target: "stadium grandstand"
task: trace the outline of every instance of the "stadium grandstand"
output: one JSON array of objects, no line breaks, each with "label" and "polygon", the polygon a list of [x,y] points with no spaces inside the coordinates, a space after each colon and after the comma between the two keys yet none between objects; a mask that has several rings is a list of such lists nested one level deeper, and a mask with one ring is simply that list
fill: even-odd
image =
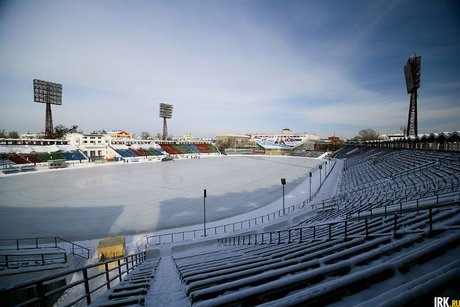
[{"label": "stadium grandstand", "polygon": [[[329,167],[329,175],[321,190],[331,185],[334,192],[326,198],[307,199],[305,208],[279,217],[285,222],[264,225],[263,217],[253,223],[252,229],[228,233],[209,232],[209,237],[175,244],[157,245],[162,242],[146,241],[124,258],[86,266],[4,289],[0,295],[14,305],[24,303],[24,296],[18,295],[26,289],[32,289],[27,303],[46,305],[56,301],[58,305],[84,304],[95,306],[148,305],[154,306],[161,301],[177,306],[325,306],[422,305],[436,297],[448,297],[460,293],[460,288],[457,280],[460,273],[460,154],[458,147],[458,132],[425,140],[439,145],[427,145],[429,149],[417,149],[426,146],[403,140],[390,148],[387,143],[372,143],[346,146],[334,153],[335,168]],[[173,154],[183,153],[195,147],[164,143],[159,145],[164,151]],[[54,286],[52,290],[46,286],[60,279],[73,280],[67,284]],[[202,153],[204,144],[194,144]],[[102,271],[94,271],[98,265]]]},{"label": "stadium grandstand", "polygon": [[88,159],[77,147],[59,142],[55,144],[49,144],[53,142],[43,141],[40,143],[44,145],[35,145],[40,142],[34,141],[29,142],[22,140],[2,140],[2,144],[0,146],[0,161],[3,173],[6,174],[22,171],[31,171],[36,170],[36,167],[43,167],[47,168],[52,161],[59,160],[67,161],[69,164],[77,162],[87,162]]},{"label": "stadium grandstand", "polygon": [[[27,170],[28,171],[35,170],[39,168],[47,169],[52,161],[59,160],[65,161],[64,166],[76,165],[74,163],[103,162],[115,162],[119,161],[128,162],[139,162],[141,158],[147,161],[158,160],[165,156],[182,157],[195,157],[203,155],[219,155],[220,153],[216,146],[211,142],[207,141],[168,141],[146,140],[129,138],[125,137],[131,135],[126,132],[114,134],[90,134],[70,133],[66,135],[64,140],[44,139],[0,139],[0,161],[3,174],[9,174]],[[35,166],[33,168],[15,167],[19,165]]]}]

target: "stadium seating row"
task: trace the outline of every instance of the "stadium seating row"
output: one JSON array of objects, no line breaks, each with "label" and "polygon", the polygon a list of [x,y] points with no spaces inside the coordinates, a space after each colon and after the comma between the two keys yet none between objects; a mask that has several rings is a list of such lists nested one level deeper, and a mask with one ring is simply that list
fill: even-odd
[{"label": "stadium seating row", "polygon": [[133,157],[148,156],[154,156],[163,155],[166,153],[172,155],[193,154],[214,153],[218,153],[217,148],[212,144],[195,144],[167,143],[163,143],[165,144],[160,144],[160,148],[158,149],[152,147],[147,149],[143,148],[121,148],[119,147],[113,148],[119,155],[125,158]]},{"label": "stadium seating row", "polygon": [[121,157],[125,158],[136,157],[155,156],[164,155],[164,152],[158,149],[156,149],[152,147],[148,148],[129,148],[125,149],[121,148],[113,148]]},{"label": "stadium seating row", "polygon": [[2,165],[9,164],[20,164],[41,163],[46,162],[50,160],[54,160],[63,159],[68,161],[77,160],[87,160],[86,156],[78,150],[73,151],[57,151],[49,153],[45,152],[33,153],[1,153],[0,158],[2,162]]},{"label": "stadium seating row", "polygon": [[441,152],[435,153],[412,150],[394,150],[360,149],[361,155],[350,158],[345,162],[344,171],[339,184],[338,192],[335,196],[346,207],[351,206],[359,208],[366,206],[383,206],[389,203],[418,198],[458,189],[460,181],[460,156],[456,153],[447,153]]},{"label": "stadium seating row", "polygon": [[[420,265],[437,257],[432,255],[434,245],[447,251],[452,245],[458,249],[460,242],[460,234],[443,233],[429,238],[421,230],[425,224],[422,220],[427,217],[417,214],[412,214],[405,217],[405,222],[400,227],[413,233],[403,237],[381,236],[367,237],[363,236],[329,239],[326,234],[317,234],[320,239],[314,240],[310,237],[300,243],[296,242],[286,243],[286,238],[282,239],[282,244],[251,245],[234,247],[230,246],[222,246],[219,252],[174,258],[176,265],[191,301],[199,306],[213,306],[225,304],[260,304],[270,301],[270,305],[284,305],[292,301],[301,304],[316,302],[329,303],[333,300],[341,300],[341,295],[317,297],[314,290],[328,286],[331,278],[338,279],[332,293],[336,294],[337,287],[343,289],[349,286],[348,279],[355,277],[359,279],[352,285],[355,292],[361,290],[376,282],[386,282],[396,275],[406,273],[416,264]],[[369,225],[371,234],[384,234],[393,228],[391,219],[377,219]],[[446,224],[459,222],[458,218],[453,220],[452,215],[458,214],[459,209],[447,212],[437,212],[435,219]],[[363,228],[357,224],[350,227],[350,233],[362,233]],[[396,264],[390,268],[380,266],[384,262]],[[342,229],[335,229],[332,234],[342,233]]]},{"label": "stadium seating row", "polygon": [[[152,147],[146,148],[136,148],[125,146],[110,146],[117,154],[123,158],[131,158],[153,156],[158,156],[168,154],[174,155],[183,154],[200,154],[219,153],[217,148],[212,144],[208,144],[204,143],[200,144],[194,144],[169,143],[165,144],[160,144],[160,147],[156,148]],[[46,162],[50,160],[63,159],[68,161],[89,160],[80,150],[58,150],[50,152],[42,151],[44,152],[18,153],[0,153],[1,165],[39,163]]]},{"label": "stadium seating row", "polygon": [[202,143],[186,144],[174,143],[172,144],[166,143],[164,144],[160,144],[161,148],[169,154],[175,155],[178,154],[201,154],[218,153],[218,151],[216,147],[212,144]]},{"label": "stadium seating row", "polygon": [[[113,148],[113,150],[123,158],[130,158],[150,156],[156,156],[165,155],[165,153],[174,155],[179,154],[190,154],[213,153],[218,153],[217,148],[212,144],[161,144],[161,148]],[[87,160],[88,158],[79,150],[72,151],[64,151],[28,153],[0,153],[1,165],[39,163],[46,162],[50,160],[63,159],[69,161]]]}]

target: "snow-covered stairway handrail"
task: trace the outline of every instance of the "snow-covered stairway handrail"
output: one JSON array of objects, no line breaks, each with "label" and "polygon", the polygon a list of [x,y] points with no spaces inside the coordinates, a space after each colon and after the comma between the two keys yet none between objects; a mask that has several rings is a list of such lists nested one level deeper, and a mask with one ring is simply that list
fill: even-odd
[{"label": "snow-covered stairway handrail", "polygon": [[[70,292],[75,291],[76,295],[63,295],[57,305],[73,306],[81,303],[89,305],[93,302],[98,290],[104,288],[110,289],[112,284],[116,284],[119,280],[121,283],[123,276],[128,274],[147,259],[146,252],[142,252],[121,258],[84,266],[79,268],[48,275],[44,277],[17,284],[0,290],[0,297],[7,297],[7,293],[16,302],[15,304],[23,306],[35,305],[46,306],[50,303],[54,302],[53,297],[56,293]],[[46,285],[63,279],[73,279],[71,283],[62,285],[52,289],[46,286]],[[26,289],[32,294],[29,298],[24,295]]]},{"label": "snow-covered stairway handrail", "polygon": [[133,270],[117,285],[98,298],[91,306],[107,307],[108,306],[121,306],[133,304],[142,304],[145,302],[146,296],[150,288],[150,283],[153,278],[160,259],[161,258],[152,258],[146,260],[140,265]]}]

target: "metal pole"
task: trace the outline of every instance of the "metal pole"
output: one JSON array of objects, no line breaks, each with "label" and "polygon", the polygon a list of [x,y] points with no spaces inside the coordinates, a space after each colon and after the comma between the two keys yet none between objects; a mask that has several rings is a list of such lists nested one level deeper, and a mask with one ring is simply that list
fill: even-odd
[{"label": "metal pole", "polygon": [[432,211],[432,209],[430,206],[429,211],[429,230],[430,234],[432,233],[433,229]]},{"label": "metal pole", "polygon": [[320,181],[320,187],[322,183],[321,171],[322,169],[322,165],[319,166]]},{"label": "metal pole", "polygon": [[285,196],[285,189],[283,184],[283,215],[285,215],[285,199],[284,194]]},{"label": "metal pole", "polygon": [[48,306],[47,305],[45,294],[45,289],[42,281],[40,281],[36,283],[36,285],[37,295],[40,301],[39,304],[42,307]]},{"label": "metal pole", "polygon": [[105,266],[106,284],[107,290],[110,290],[110,279],[109,272],[108,263],[106,262],[104,266]]},{"label": "metal pole", "polygon": [[89,284],[88,274],[87,269],[83,269],[83,274],[84,284],[86,300],[86,301],[89,306],[91,303],[91,296]]},{"label": "metal pole", "polygon": [[285,215],[285,187],[284,187],[286,183],[286,179],[285,178],[281,178],[281,182],[283,190],[283,215]]},{"label": "metal pole", "polygon": [[167,140],[168,136],[167,122],[167,118],[165,116],[163,119],[163,135],[162,139],[165,140]]},{"label": "metal pole", "polygon": [[207,194],[206,189],[204,189],[203,200],[203,206],[204,212],[203,210],[204,216],[203,216],[204,218],[204,237],[206,237],[206,198]]},{"label": "metal pole", "polygon": [[312,176],[312,172],[309,172],[309,196],[310,194],[309,199],[311,202],[312,195],[311,190]]}]

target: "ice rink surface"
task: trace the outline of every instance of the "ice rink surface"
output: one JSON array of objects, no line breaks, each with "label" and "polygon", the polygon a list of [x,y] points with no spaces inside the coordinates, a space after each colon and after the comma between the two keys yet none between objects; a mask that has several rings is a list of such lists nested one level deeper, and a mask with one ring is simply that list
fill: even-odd
[{"label": "ice rink surface", "polygon": [[208,222],[251,211],[269,204],[282,196],[281,178],[287,178],[286,193],[290,191],[307,177],[309,171],[318,165],[320,160],[290,157],[225,157],[179,160],[168,162],[146,163],[133,163],[75,169],[69,169],[5,177],[0,177],[0,239],[30,238],[48,236],[56,236],[71,240],[85,240],[114,235],[125,235],[149,232],[197,224],[203,222],[203,189],[207,189],[206,208]]}]

